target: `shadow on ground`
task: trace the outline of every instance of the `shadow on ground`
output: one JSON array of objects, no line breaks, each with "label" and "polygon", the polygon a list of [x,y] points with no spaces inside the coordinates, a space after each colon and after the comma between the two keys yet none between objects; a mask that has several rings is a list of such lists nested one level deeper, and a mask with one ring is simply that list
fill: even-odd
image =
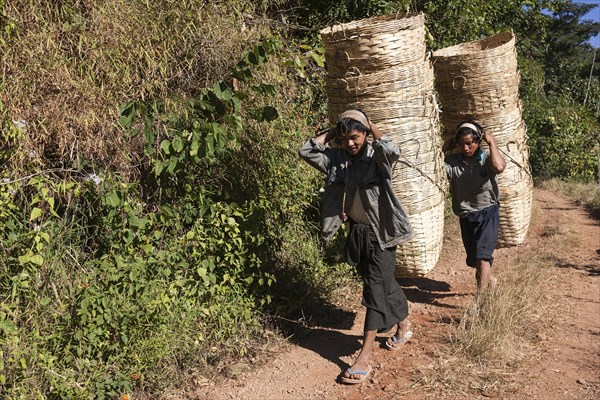
[{"label": "shadow on ground", "polygon": [[299,312],[300,316],[297,320],[287,319],[280,322],[280,327],[286,332],[290,342],[314,352],[335,364],[342,370],[350,366],[340,358],[353,355],[361,346],[362,336],[339,331],[350,331],[354,325],[356,313],[340,309],[330,303],[309,305]]},{"label": "shadow on ground", "polygon": [[448,283],[427,278],[400,278],[398,281],[404,292],[409,302],[435,305],[444,308],[457,308],[457,306],[452,305],[439,301],[447,298],[463,296],[467,294],[461,293],[453,292],[450,285]]}]

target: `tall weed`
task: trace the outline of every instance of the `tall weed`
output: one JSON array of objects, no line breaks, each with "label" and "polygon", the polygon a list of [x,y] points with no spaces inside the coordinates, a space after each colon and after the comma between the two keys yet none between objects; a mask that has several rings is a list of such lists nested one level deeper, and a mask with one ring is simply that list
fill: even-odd
[{"label": "tall weed", "polygon": [[523,334],[532,335],[544,324],[543,304],[544,288],[549,276],[548,261],[532,251],[527,251],[515,259],[510,267],[505,269],[499,277],[497,286],[480,294],[474,303],[466,309],[456,329],[451,334],[451,342],[456,350],[465,354],[477,363],[493,363],[497,365],[516,363],[520,359]]}]

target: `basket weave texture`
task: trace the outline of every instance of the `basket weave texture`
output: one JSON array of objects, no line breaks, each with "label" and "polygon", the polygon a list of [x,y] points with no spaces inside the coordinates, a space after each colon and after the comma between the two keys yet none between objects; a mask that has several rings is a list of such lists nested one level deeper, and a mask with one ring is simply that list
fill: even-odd
[{"label": "basket weave texture", "polygon": [[484,39],[465,43],[439,50],[433,53],[433,63],[436,80],[436,89],[439,94],[442,109],[441,120],[447,134],[446,138],[452,136],[459,124],[471,118],[481,124],[485,131],[493,134],[499,149],[506,161],[507,165],[503,173],[497,177],[500,194],[500,211],[498,247],[509,247],[523,243],[530,224],[531,215],[533,183],[529,163],[529,149],[527,145],[526,127],[522,119],[522,104],[519,97],[520,74],[517,69],[517,58],[515,46],[515,35],[511,32],[504,32]]},{"label": "basket weave texture", "polygon": [[426,275],[438,261],[443,242],[445,172],[442,153],[437,101],[435,96],[433,68],[430,59],[426,54],[424,18],[423,14],[403,14],[369,18],[323,29],[320,34],[324,43],[328,75],[326,79],[329,118],[333,125],[341,112],[353,108],[361,108],[398,146],[401,153],[399,162],[395,165],[392,178],[392,187],[407,213],[415,234],[411,240],[398,246],[396,253],[396,277],[421,277]]}]

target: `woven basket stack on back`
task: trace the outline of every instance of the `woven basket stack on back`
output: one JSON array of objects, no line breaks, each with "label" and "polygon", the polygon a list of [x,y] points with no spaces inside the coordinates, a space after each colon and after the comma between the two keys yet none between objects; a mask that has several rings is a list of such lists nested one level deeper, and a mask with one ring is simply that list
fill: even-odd
[{"label": "woven basket stack on back", "polygon": [[442,49],[433,53],[436,84],[442,109],[441,120],[449,136],[453,135],[458,125],[471,118],[483,126],[485,131],[493,133],[501,154],[505,158],[507,165],[505,170],[498,178],[500,194],[500,213],[498,247],[506,247],[521,244],[524,240],[530,223],[533,185],[529,162],[529,149],[526,143],[526,127],[522,119],[521,104],[519,97],[519,88],[520,76],[517,69],[517,57],[513,32],[505,32],[481,40],[469,42]]},{"label": "woven basket stack on back", "polygon": [[445,174],[439,129],[438,111],[434,95],[433,68],[426,54],[424,18],[423,14],[404,14],[370,18],[326,28],[320,32],[324,43],[328,75],[326,79],[330,122],[336,122],[339,114],[347,109],[360,108],[397,144],[401,152],[400,160],[394,169],[392,184],[395,192],[408,213],[415,235],[411,241],[398,246],[396,256],[396,277],[415,277],[424,276],[437,264],[443,243],[444,199]]}]

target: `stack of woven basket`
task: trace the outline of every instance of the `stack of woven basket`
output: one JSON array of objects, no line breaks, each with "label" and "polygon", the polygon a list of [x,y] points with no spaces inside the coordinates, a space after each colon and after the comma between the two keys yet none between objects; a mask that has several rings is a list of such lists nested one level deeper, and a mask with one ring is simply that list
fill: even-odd
[{"label": "stack of woven basket", "polygon": [[370,18],[331,27],[321,30],[328,72],[327,89],[330,122],[335,122],[340,113],[349,108],[360,108],[397,144],[401,151],[400,162],[395,166],[392,184],[395,192],[408,213],[415,235],[411,241],[397,247],[396,277],[413,277],[424,276],[437,264],[443,243],[444,200],[445,175],[439,130],[437,105],[434,96],[433,69],[426,53],[424,19],[423,14],[405,14]]},{"label": "stack of woven basket", "polygon": [[529,164],[529,151],[526,141],[526,127],[523,123],[519,95],[519,86],[520,76],[517,69],[517,59],[515,45],[515,38],[512,32],[505,32],[481,40],[469,42],[442,49],[433,53],[436,84],[442,109],[441,120],[448,135],[452,135],[460,123],[472,118],[483,126],[485,131],[493,133],[501,154],[507,162],[506,170],[498,177],[501,204],[500,213],[498,248],[522,244],[530,224],[533,185]]}]

